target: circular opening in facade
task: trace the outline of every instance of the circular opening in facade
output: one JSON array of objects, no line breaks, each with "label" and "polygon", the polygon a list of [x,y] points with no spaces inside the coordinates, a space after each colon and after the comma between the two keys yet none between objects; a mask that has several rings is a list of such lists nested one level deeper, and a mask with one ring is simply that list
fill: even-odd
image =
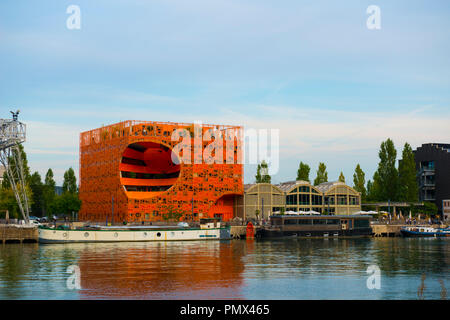
[{"label": "circular opening in facade", "polygon": [[121,174],[121,182],[127,192],[129,197],[134,198],[147,198],[159,195],[172,187],[180,176],[180,165],[172,161],[172,149],[158,143],[150,142],[137,142],[129,145],[123,153],[119,169]]},{"label": "circular opening in facade", "polygon": [[157,237],[160,237],[161,235],[161,233],[159,231],[157,234]]}]

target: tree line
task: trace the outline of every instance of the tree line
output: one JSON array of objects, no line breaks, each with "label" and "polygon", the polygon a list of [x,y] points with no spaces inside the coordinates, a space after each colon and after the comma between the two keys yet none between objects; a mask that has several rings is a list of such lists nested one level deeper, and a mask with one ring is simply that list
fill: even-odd
[{"label": "tree line", "polygon": [[[409,143],[405,143],[403,147],[401,159],[397,162],[397,151],[392,140],[390,138],[382,142],[378,153],[379,159],[378,167],[371,180],[366,181],[365,174],[358,162],[353,175],[353,188],[361,193],[361,198],[363,202],[378,202],[391,201],[414,202],[418,202],[418,185],[416,177],[416,165],[413,151]],[[313,182],[315,186],[328,181],[328,174],[326,164],[320,161],[316,173],[316,177]],[[296,180],[302,180],[310,182],[310,174],[311,168],[307,163],[300,162]],[[267,165],[264,161],[257,167],[256,183],[269,182],[270,184],[271,176],[260,174],[267,171]],[[342,170],[338,181],[346,182]]]},{"label": "tree line", "polygon": [[[19,150],[22,159],[25,187],[28,198],[30,210],[30,215],[40,217],[49,217],[62,214],[70,216],[74,212],[78,212],[81,206],[81,202],[78,196],[78,188],[74,170],[70,167],[64,174],[64,179],[62,187],[62,194],[58,195],[56,192],[56,184],[52,169],[48,169],[43,182],[41,176],[37,171],[30,175],[30,168],[29,168],[26,154],[22,145],[19,145]],[[20,218],[20,213],[19,208],[9,179],[5,171],[3,175],[3,180],[0,189],[0,210],[8,210],[10,218]],[[11,166],[15,167],[14,157],[7,160]],[[24,186],[17,186],[21,188]]]},{"label": "tree line", "polygon": [[[409,143],[405,143],[402,152],[402,157],[398,162],[397,168],[397,152],[391,138],[381,143],[379,153],[378,151],[379,161],[378,166],[371,180],[366,181],[365,174],[358,162],[353,175],[353,188],[361,193],[362,201],[376,202],[387,201],[418,202],[418,186],[416,176],[416,168],[414,154],[412,149]],[[314,186],[328,181],[328,176],[325,163],[319,163],[316,179],[314,181]],[[308,165],[301,162],[298,169],[297,180],[302,180],[309,181],[309,173],[310,169]],[[338,180],[345,183],[345,178],[342,171]]]}]

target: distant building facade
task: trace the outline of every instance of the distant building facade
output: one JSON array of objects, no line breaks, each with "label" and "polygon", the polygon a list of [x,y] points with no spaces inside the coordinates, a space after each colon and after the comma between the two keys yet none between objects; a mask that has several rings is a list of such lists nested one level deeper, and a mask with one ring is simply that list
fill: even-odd
[{"label": "distant building facade", "polygon": [[[82,221],[103,221],[107,218],[116,221],[132,223],[163,221],[174,213],[181,213],[183,220],[198,221],[202,218],[221,217],[224,221],[233,220],[235,197],[243,195],[243,175],[241,126],[223,125],[146,121],[135,121],[122,122],[80,133],[80,176],[79,197],[82,203],[78,218]],[[214,145],[210,141],[214,135]]]},{"label": "distant building facade", "polygon": [[323,214],[338,215],[349,215],[361,210],[361,197],[359,192],[342,182],[328,182],[315,186],[306,181],[291,181],[274,185],[266,183],[252,184],[248,184],[244,186],[244,195],[236,200],[236,215],[244,220],[262,218],[266,219],[275,212],[286,211],[300,212],[315,211]]},{"label": "distant building facade", "polygon": [[443,201],[446,199],[450,199],[450,144],[430,143],[428,144],[424,144],[416,150],[414,151],[416,164],[417,176],[419,188],[419,201],[426,201],[435,203],[439,210],[439,213],[443,214]]},{"label": "distant building facade", "polygon": [[443,200],[443,219],[447,221],[449,221],[450,219],[450,199],[448,200]]},{"label": "distant building facade", "polygon": [[267,219],[273,212],[281,210],[285,205],[285,193],[277,186],[267,183],[260,183],[256,184],[248,184],[244,185],[244,195],[238,198],[237,199],[235,211],[238,217],[244,220],[248,218],[263,218]]},{"label": "distant building facade", "polygon": [[323,195],[321,191],[316,187],[312,185],[306,181],[292,181],[288,182],[282,183],[278,185],[285,193],[286,203],[286,211],[314,211],[322,213],[323,205]]},{"label": "distant building facade", "polygon": [[349,215],[359,211],[361,211],[361,194],[357,191],[351,187],[340,181],[334,182],[328,182],[320,184],[316,187],[323,193],[324,201],[323,208],[323,212],[335,215]]}]

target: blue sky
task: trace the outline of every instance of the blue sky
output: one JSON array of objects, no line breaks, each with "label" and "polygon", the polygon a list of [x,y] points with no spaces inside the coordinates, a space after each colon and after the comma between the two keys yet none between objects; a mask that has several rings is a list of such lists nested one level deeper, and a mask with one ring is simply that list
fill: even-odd
[{"label": "blue sky", "polygon": [[[330,180],[336,180],[342,170],[350,183],[357,162],[361,164],[367,179],[371,178],[378,162],[378,147],[388,136],[393,139],[400,155],[403,143],[409,142],[414,148],[428,142],[450,142],[450,1],[344,1],[193,0],[37,1],[0,1],[0,118],[10,117],[9,110],[21,109],[20,119],[28,125],[28,140],[25,145],[31,169],[44,175],[49,167],[54,169],[58,184],[62,183],[63,172],[70,167],[78,170],[78,138],[80,132],[127,119],[189,122],[199,120],[205,123],[239,124],[249,128],[280,129],[280,170],[272,179],[276,182],[294,179],[300,160],[310,164],[312,180],[319,162],[326,162]],[[381,30],[369,30],[366,26],[368,5],[378,5],[381,10]],[[69,30],[66,25],[68,5],[78,5],[81,10],[81,30]],[[254,181],[255,167],[245,166],[245,183]]]}]

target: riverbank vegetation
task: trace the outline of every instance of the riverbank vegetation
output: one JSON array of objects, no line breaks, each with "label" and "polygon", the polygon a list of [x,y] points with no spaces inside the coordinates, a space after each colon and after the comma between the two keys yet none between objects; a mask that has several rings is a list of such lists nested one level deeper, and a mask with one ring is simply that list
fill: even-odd
[{"label": "riverbank vegetation", "polygon": [[[74,171],[71,167],[64,174],[64,179],[62,187],[58,193],[52,169],[48,169],[43,182],[41,176],[37,171],[30,175],[30,170],[28,163],[27,156],[22,145],[19,145],[19,153],[20,151],[23,164],[23,171],[26,191],[29,203],[30,211],[30,216],[45,217],[51,217],[54,215],[65,215],[70,216],[74,213],[78,212],[81,206],[81,202],[78,196],[78,188]],[[20,211],[9,179],[5,171],[3,175],[3,180],[0,189],[0,215],[5,216],[5,210],[8,210],[10,218],[21,218]],[[11,166],[15,167],[14,159],[10,158],[9,162]],[[18,187],[23,188],[20,184]]]}]

